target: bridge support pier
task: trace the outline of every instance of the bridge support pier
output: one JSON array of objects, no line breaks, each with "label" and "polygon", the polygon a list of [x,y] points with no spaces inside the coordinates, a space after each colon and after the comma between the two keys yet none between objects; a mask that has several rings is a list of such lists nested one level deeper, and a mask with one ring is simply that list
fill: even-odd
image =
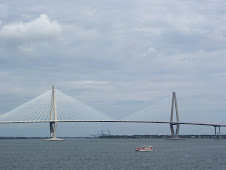
[{"label": "bridge support pier", "polygon": [[57,123],[55,122],[50,122],[50,138],[56,138],[56,133]]},{"label": "bridge support pier", "polygon": [[[220,126],[216,126],[214,126],[215,130],[215,134],[214,139],[221,139],[220,130]],[[217,133],[217,127],[218,127],[218,136]]]},{"label": "bridge support pier", "polygon": [[46,139],[46,140],[53,141],[60,140],[64,140],[62,139],[56,138],[57,121],[57,117],[56,102],[55,92],[55,88],[53,85],[52,87],[52,97],[51,106],[50,119],[51,123],[50,121],[50,139]]},{"label": "bridge support pier", "polygon": [[[176,124],[170,123],[171,134],[171,138],[172,138],[174,139],[179,138],[179,129],[180,125],[178,124]],[[176,125],[176,132],[174,131],[174,127],[172,126]]]}]

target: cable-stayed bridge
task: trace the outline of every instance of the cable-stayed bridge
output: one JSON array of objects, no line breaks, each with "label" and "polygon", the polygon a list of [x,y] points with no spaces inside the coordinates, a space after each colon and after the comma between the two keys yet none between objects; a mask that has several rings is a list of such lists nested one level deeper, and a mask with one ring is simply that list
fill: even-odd
[{"label": "cable-stayed bridge", "polygon": [[[41,95],[18,107],[11,111],[4,114],[0,116],[0,124],[13,123],[49,123],[50,127],[50,140],[60,140],[56,138],[57,123],[60,122],[111,122],[134,123],[147,123],[166,124],[170,125],[171,134],[173,139],[178,139],[180,125],[184,124],[186,125],[190,125],[211,126],[215,128],[215,138],[217,133],[217,126],[218,128],[218,138],[220,138],[220,127],[226,127],[226,125],[222,124],[201,123],[187,122],[181,122],[179,119],[179,115],[176,96],[176,92],[173,92],[172,98],[170,120],[168,121],[159,121],[153,120],[152,114],[153,110],[149,107],[142,110],[134,113],[124,118],[118,119],[112,117],[85,104],[62,92],[58,90],[53,86],[52,89]],[[177,119],[174,121],[174,117]],[[176,126],[176,129],[173,127]]]}]

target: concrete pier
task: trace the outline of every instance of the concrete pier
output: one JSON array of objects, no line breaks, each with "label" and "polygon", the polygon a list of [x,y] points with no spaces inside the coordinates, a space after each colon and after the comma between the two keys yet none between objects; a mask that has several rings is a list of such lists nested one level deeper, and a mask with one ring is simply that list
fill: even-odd
[{"label": "concrete pier", "polygon": [[[215,130],[215,134],[214,139],[221,139],[220,128],[220,126],[216,126],[214,126]],[[218,127],[218,136],[217,133],[217,127]]]}]

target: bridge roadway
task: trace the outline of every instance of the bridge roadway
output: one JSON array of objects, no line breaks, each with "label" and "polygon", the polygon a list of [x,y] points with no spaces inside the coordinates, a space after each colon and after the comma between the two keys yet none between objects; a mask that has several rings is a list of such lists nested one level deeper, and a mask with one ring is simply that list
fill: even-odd
[{"label": "bridge roadway", "polygon": [[125,120],[49,120],[47,121],[14,121],[0,122],[0,124],[15,123],[41,123],[58,122],[107,122],[112,123],[116,122],[127,123],[148,123],[165,124],[169,124],[176,125],[180,124],[189,125],[198,125],[205,126],[222,127],[226,127],[226,125],[220,124],[216,124],[202,123],[198,123],[182,122],[178,122],[162,121],[141,121]]}]

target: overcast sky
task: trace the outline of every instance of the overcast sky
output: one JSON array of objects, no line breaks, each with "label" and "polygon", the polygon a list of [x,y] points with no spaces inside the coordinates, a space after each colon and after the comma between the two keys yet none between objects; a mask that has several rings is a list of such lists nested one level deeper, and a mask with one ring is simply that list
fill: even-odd
[{"label": "overcast sky", "polygon": [[[55,0],[42,0],[16,1],[0,0],[0,113],[2,114],[47,91],[54,85],[57,89],[114,117],[123,117],[143,108],[166,96],[171,95],[172,91],[176,91],[177,95],[181,120],[188,121],[221,123],[226,124],[226,70],[225,66],[226,60],[226,0],[220,0],[174,0],[170,1],[160,0],[156,1],[152,0],[107,0],[69,0],[65,1]],[[204,133],[209,132],[209,128],[198,127],[195,131],[200,130]],[[97,127],[83,133],[94,133],[102,128]],[[189,129],[184,129],[184,133],[189,133]],[[123,133],[133,133],[126,129]],[[169,105],[168,118],[170,113],[170,101]],[[17,132],[10,132],[11,136]],[[161,133],[157,130],[152,133]],[[27,135],[21,132],[21,136]],[[210,133],[214,132],[213,127]],[[150,131],[146,127],[146,132]]]}]

